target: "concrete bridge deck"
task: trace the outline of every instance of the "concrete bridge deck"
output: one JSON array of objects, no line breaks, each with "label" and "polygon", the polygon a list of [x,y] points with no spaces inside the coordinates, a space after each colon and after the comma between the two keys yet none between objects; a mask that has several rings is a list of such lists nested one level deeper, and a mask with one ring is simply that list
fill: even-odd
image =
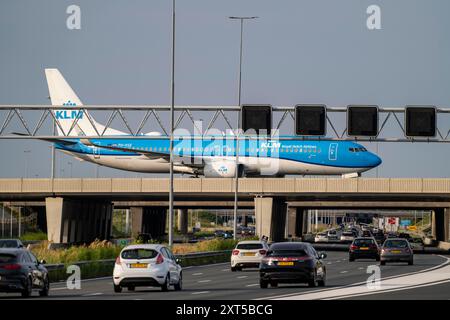
[{"label": "concrete bridge deck", "polygon": [[[287,224],[296,228],[289,233],[300,235],[304,233],[305,223],[305,210],[319,208],[363,208],[367,209],[384,208],[414,209],[427,208],[433,211],[433,233],[438,241],[450,241],[450,178],[360,178],[352,179],[330,178],[240,178],[239,183],[239,201],[247,207],[254,203],[257,231],[261,235],[266,235],[275,240],[282,239],[285,235],[287,217],[292,220]],[[0,179],[0,202],[45,202],[45,211],[48,229],[52,231],[48,237],[56,242],[65,242],[89,240],[101,235],[107,239],[111,229],[111,214],[113,206],[130,207],[135,220],[139,224],[136,228],[142,231],[164,232],[169,188],[169,178],[118,178],[20,179]],[[234,178],[178,178],[173,181],[177,204],[185,203],[177,208],[182,212],[182,221],[186,220],[187,208],[212,207],[229,206],[234,196]],[[288,215],[288,207],[297,211]],[[86,231],[86,226],[99,226]]]},{"label": "concrete bridge deck", "polygon": [[[405,196],[424,195],[450,199],[450,178],[360,178],[352,179],[330,178],[240,178],[238,191],[242,196],[249,195],[270,195],[281,196],[310,195],[370,195],[376,197],[381,195],[392,196]],[[112,197],[139,195],[158,196],[167,194],[169,190],[169,179],[165,178],[99,178],[33,179],[17,178],[19,179],[0,179],[0,200],[15,199],[38,199],[49,196],[56,195],[84,196],[97,195],[108,195]],[[234,178],[177,178],[174,182],[174,189],[177,194],[191,196],[200,195],[231,196],[234,192]]]}]

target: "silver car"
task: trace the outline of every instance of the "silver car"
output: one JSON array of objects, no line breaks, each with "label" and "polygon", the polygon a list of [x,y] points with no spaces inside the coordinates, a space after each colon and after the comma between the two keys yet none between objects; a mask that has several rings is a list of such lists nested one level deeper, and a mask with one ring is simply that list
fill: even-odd
[{"label": "silver car", "polygon": [[380,258],[380,264],[384,265],[388,262],[406,262],[410,265],[413,265],[413,251],[407,239],[399,238],[388,238],[384,243],[381,249]]}]

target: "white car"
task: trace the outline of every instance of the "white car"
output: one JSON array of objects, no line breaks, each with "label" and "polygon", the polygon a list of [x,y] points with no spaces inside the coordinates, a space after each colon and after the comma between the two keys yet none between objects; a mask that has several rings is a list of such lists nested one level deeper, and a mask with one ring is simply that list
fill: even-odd
[{"label": "white car", "polygon": [[315,237],[314,241],[317,243],[320,242],[328,242],[328,238],[327,233],[318,233]]},{"label": "white car", "polygon": [[336,230],[329,230],[327,233],[328,240],[337,240],[338,238]]},{"label": "white car", "polygon": [[241,268],[250,268],[252,267],[259,268],[262,258],[265,256],[269,248],[266,242],[262,241],[242,241],[237,244],[235,248],[232,252],[231,259],[231,271],[238,271],[243,269]]},{"label": "white car", "polygon": [[340,237],[340,241],[343,242],[353,242],[354,238],[355,238],[353,232],[345,231],[344,233],[343,231]]},{"label": "white car", "polygon": [[131,245],[124,248],[116,260],[113,273],[114,291],[119,294],[125,286],[129,291],[133,291],[138,286],[151,286],[160,287],[162,291],[167,291],[172,284],[175,290],[182,290],[182,268],[178,263],[178,261],[166,246],[154,244],[143,244],[141,245]]}]

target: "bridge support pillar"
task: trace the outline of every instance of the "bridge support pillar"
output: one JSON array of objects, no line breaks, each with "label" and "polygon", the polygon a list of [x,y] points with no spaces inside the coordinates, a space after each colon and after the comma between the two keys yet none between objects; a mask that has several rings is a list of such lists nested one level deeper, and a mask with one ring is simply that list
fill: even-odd
[{"label": "bridge support pillar", "polygon": [[140,233],[145,233],[149,234],[154,238],[162,237],[165,233],[166,221],[166,208],[156,207],[131,207],[132,227],[132,236],[135,237]]},{"label": "bridge support pillar", "polygon": [[54,243],[88,243],[97,239],[102,240],[110,238],[112,226],[112,205],[110,202],[100,201],[69,200],[59,197],[46,198],[46,215],[48,240]]},{"label": "bridge support pillar", "polygon": [[293,237],[300,237],[307,233],[307,218],[308,220],[307,212],[305,209],[301,208],[290,208],[288,209],[287,236],[291,235]]},{"label": "bridge support pillar", "polygon": [[257,236],[266,236],[272,241],[280,241],[284,239],[285,234],[286,216],[287,206],[285,199],[277,197],[258,197],[254,199],[255,203],[256,232]]},{"label": "bridge support pillar", "polygon": [[442,241],[449,242],[450,240],[449,226],[450,220],[450,208],[438,208],[433,210],[431,218],[432,237],[438,241]]},{"label": "bridge support pillar", "polygon": [[188,232],[188,209],[178,209],[178,231],[182,234],[187,234]]},{"label": "bridge support pillar", "polygon": [[296,235],[297,212],[297,208],[288,208],[287,223],[286,229],[287,233],[287,237],[295,237]]}]

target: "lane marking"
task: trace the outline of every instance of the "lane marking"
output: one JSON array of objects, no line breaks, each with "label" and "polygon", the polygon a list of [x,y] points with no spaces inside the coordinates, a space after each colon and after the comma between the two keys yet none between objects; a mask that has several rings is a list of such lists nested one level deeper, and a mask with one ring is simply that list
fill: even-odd
[{"label": "lane marking", "polygon": [[241,279],[248,278],[248,276],[238,276],[237,279]]},{"label": "lane marking", "polygon": [[371,295],[386,293],[389,293],[399,291],[410,290],[425,287],[443,284],[450,282],[450,278],[446,280],[423,284],[400,288],[381,290],[383,291],[374,292],[370,292],[352,295],[350,295],[346,297],[339,297],[326,299],[326,300],[343,299],[350,297],[355,297]]},{"label": "lane marking", "polygon": [[50,288],[50,291],[64,290],[68,289],[66,290],[70,290],[66,287],[59,287],[55,288]]},{"label": "lane marking", "polygon": [[348,271],[344,271],[346,270],[339,272],[342,274],[349,272]]},{"label": "lane marking", "polygon": [[331,262],[327,262],[327,265],[331,265],[332,263]]},{"label": "lane marking", "polygon": [[375,294],[386,293],[395,290],[401,290],[419,288],[422,286],[429,286],[441,283],[450,282],[450,258],[446,258],[446,262],[442,264],[440,268],[435,268],[431,270],[414,274],[398,276],[390,279],[381,279],[379,287],[368,287],[366,283],[354,286],[332,289],[320,292],[315,292],[300,294],[280,299],[286,299],[301,300],[306,299],[310,300],[314,299],[333,300]]},{"label": "lane marking", "polygon": [[98,296],[103,295],[103,293],[97,292],[98,293],[93,293],[82,295],[84,297],[94,296]]},{"label": "lane marking", "polygon": [[198,281],[198,283],[204,283],[211,282],[211,280],[202,280]]},{"label": "lane marking", "polygon": [[222,269],[221,271],[225,272],[226,271],[230,271],[230,269]]},{"label": "lane marking", "polygon": [[364,268],[363,267],[359,267],[358,270],[364,270]]},{"label": "lane marking", "polygon": [[198,273],[194,273],[191,275],[196,276],[203,275],[203,273],[199,272]]},{"label": "lane marking", "polygon": [[246,285],[246,287],[250,287],[259,286],[259,284],[248,284],[250,285]]},{"label": "lane marking", "polygon": [[[412,275],[419,274],[439,269],[448,264],[449,259],[442,255],[436,255],[445,260],[443,263],[422,270],[409,272],[397,275],[390,276],[382,278],[381,277],[381,281],[392,279],[395,279],[400,277]],[[296,296],[300,294],[318,293],[333,290],[335,289],[317,289],[299,293],[295,293],[285,294],[273,296],[266,296],[261,298],[257,298],[253,300],[259,300],[278,299],[287,298],[292,296]],[[340,288],[349,288],[364,284],[366,284],[366,280],[361,282],[357,282],[352,284],[344,285]]]},{"label": "lane marking", "polygon": [[201,292],[196,292],[190,293],[193,295],[206,294],[211,292],[209,291],[199,291]]}]

